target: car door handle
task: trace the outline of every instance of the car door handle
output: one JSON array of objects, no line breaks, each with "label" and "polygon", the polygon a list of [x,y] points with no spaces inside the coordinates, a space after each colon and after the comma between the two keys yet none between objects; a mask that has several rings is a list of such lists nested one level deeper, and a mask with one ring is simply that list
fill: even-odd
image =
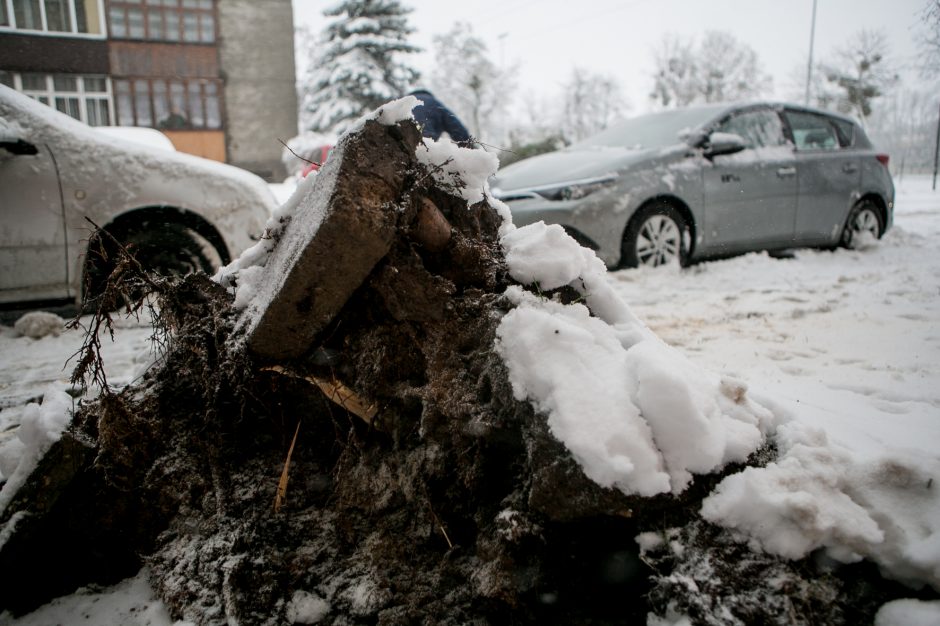
[{"label": "car door handle", "polygon": [[858,172],[858,167],[854,164],[848,163],[843,165],[842,171],[847,174],[853,174]]},{"label": "car door handle", "polygon": [[792,166],[786,167],[781,167],[777,169],[777,177],[784,178],[791,177],[796,175],[796,168]]}]

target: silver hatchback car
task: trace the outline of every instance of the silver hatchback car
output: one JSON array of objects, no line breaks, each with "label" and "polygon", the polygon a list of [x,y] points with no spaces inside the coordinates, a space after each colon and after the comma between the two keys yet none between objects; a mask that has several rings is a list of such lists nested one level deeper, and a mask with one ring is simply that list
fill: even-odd
[{"label": "silver hatchback car", "polygon": [[98,254],[92,222],[108,231],[116,240],[130,249],[147,269],[166,274],[181,274],[201,270],[210,273],[242,252],[259,237],[277,201],[263,180],[247,171],[197,157],[111,137],[0,84],[0,304],[60,300],[81,301],[83,295],[93,295],[110,272],[114,255]]},{"label": "silver hatchback car", "polygon": [[517,162],[498,172],[491,185],[495,196],[509,204],[516,226],[541,221],[562,225],[580,243],[593,249],[609,267],[656,266],[677,261],[683,264],[753,251],[812,246],[821,247],[852,246],[881,237],[893,222],[894,186],[887,166],[888,156],[875,150],[861,127],[851,119],[825,111],[790,104],[754,103],[743,105],[712,105],[660,112],[633,118],[568,148]]}]

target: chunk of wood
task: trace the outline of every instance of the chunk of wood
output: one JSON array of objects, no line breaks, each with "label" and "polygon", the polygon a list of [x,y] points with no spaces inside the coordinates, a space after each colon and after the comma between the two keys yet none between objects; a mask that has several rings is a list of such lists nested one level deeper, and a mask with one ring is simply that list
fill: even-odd
[{"label": "chunk of wood", "polygon": [[431,252],[440,252],[447,247],[451,239],[451,225],[435,204],[430,199],[421,198],[412,234],[414,240],[422,245]]},{"label": "chunk of wood", "polygon": [[266,264],[264,284],[256,299],[256,316],[248,322],[248,346],[256,355],[273,360],[296,358],[307,352],[320,332],[329,324],[382,258],[387,255],[397,234],[402,212],[388,209],[401,203],[407,175],[415,160],[414,152],[420,138],[413,124],[389,126],[368,120],[360,132],[345,136],[318,175],[311,191],[304,199],[292,221],[284,230],[281,241]]}]

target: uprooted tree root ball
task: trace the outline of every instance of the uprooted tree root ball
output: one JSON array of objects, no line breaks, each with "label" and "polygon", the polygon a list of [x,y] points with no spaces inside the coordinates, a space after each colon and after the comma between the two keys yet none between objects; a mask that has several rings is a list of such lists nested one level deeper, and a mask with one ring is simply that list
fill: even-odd
[{"label": "uprooted tree root ball", "polygon": [[[714,600],[743,624],[854,623],[845,604],[854,600],[824,567],[760,556],[762,566],[775,567],[782,587],[727,576],[746,549],[697,518],[699,503],[721,476],[701,476],[680,496],[634,497],[593,483],[529,403],[515,399],[506,367],[494,348],[497,325],[510,304],[502,295],[510,281],[496,234],[500,218],[484,200],[470,207],[413,158],[419,136],[412,123],[382,125],[369,121],[321,176],[335,176],[329,199],[349,212],[358,201],[381,213],[347,227],[375,228],[376,236],[354,235],[365,247],[323,279],[330,288],[348,290],[327,313],[294,283],[283,289],[282,311],[318,317],[307,327],[281,312],[264,330],[244,325],[227,289],[203,276],[190,276],[162,293],[161,315],[174,331],[165,359],[140,384],[85,404],[1,517],[7,541],[0,547],[0,571],[18,573],[3,584],[6,607],[20,613],[82,584],[115,582],[148,565],[152,583],[173,617],[201,624],[504,624],[508,623],[613,624],[642,622],[649,611],[686,610],[695,623],[710,624],[702,587],[690,592],[707,551],[728,560],[719,580],[765,599],[803,589],[799,603]],[[333,240],[313,242],[310,266],[330,264],[325,255],[344,246],[348,233],[322,228]],[[689,548],[641,553],[634,538],[642,532],[662,534],[664,546]],[[791,622],[793,611],[811,611],[815,620]],[[749,462],[764,463],[774,450],[764,447]],[[578,297],[560,289],[558,299]],[[289,280],[320,280],[307,274]]]}]

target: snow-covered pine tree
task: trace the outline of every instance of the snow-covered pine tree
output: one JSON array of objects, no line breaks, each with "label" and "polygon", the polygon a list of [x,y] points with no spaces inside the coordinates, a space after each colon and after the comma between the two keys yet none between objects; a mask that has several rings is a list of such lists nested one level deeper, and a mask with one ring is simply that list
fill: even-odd
[{"label": "snow-covered pine tree", "polygon": [[305,129],[323,133],[338,134],[359,117],[392,99],[402,96],[419,75],[417,71],[405,63],[402,57],[420,50],[406,40],[413,30],[408,24],[407,15],[412,11],[397,0],[342,0],[324,11],[325,16],[332,18],[319,37],[314,40],[311,53],[311,66],[302,87],[302,115]]}]

